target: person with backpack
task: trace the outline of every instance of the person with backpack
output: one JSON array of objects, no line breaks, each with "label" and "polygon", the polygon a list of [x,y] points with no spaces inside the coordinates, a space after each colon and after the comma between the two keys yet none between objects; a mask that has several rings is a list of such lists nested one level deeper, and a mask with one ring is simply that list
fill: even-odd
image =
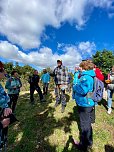
[{"label": "person with backpack", "polygon": [[61,101],[62,105],[61,113],[64,113],[66,105],[66,101],[65,90],[67,89],[68,81],[68,71],[66,67],[62,65],[62,60],[57,60],[57,67],[54,69],[53,74],[50,75],[54,76],[54,79],[56,87],[55,88],[56,102],[54,107],[57,107]]},{"label": "person with backpack", "polygon": [[78,111],[80,122],[80,126],[81,130],[80,135],[80,140],[78,143],[75,139],[74,142],[75,144],[78,149],[83,151],[87,151],[87,149],[91,148],[93,144],[93,138],[92,131],[93,133],[92,126],[92,121],[93,121],[91,116],[94,108],[94,101],[91,97],[87,97],[87,95],[90,91],[92,93],[94,89],[94,77],[96,76],[94,71],[93,68],[94,67],[93,63],[89,63],[88,61],[83,61],[80,63],[81,73],[80,78],[76,85],[73,86],[73,91],[76,92],[75,96],[76,104],[77,102]]},{"label": "person with backpack", "polygon": [[30,98],[31,104],[34,104],[35,103],[33,95],[34,95],[34,94],[35,89],[38,93],[40,98],[40,102],[45,102],[45,100],[42,93],[41,89],[39,85],[40,76],[38,75],[38,71],[36,70],[34,70],[34,72],[32,76],[29,76],[28,83],[29,81],[30,87]]},{"label": "person with backpack", "polygon": [[18,72],[15,70],[14,69],[11,73],[11,76],[6,82],[5,88],[8,89],[8,94],[10,98],[9,106],[11,107],[12,111],[13,112],[14,112],[17,104],[18,96],[19,98],[20,89],[22,86],[21,80],[20,79],[18,75]]},{"label": "person with backpack", "polygon": [[108,114],[111,114],[112,110],[112,98],[114,91],[114,66],[113,66],[111,71],[108,75],[108,80],[110,80],[110,82],[107,86],[107,90],[108,100]]},{"label": "person with backpack", "polygon": [[43,75],[41,76],[41,80],[43,84],[43,94],[46,95],[47,95],[48,91],[48,88],[50,80],[50,76],[46,69],[43,70]]}]

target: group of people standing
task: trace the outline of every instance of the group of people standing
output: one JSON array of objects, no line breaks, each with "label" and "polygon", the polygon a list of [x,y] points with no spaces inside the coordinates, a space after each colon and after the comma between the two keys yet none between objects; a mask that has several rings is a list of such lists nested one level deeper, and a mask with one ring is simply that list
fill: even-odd
[{"label": "group of people standing", "polygon": [[[96,67],[92,61],[90,60],[85,60],[87,61],[82,61],[79,66],[75,68],[74,78],[72,84],[72,98],[76,101],[76,105],[77,105],[80,122],[80,126],[81,130],[80,135],[80,141],[73,140],[76,146],[79,150],[86,151],[93,146],[93,136],[92,123],[95,123],[95,106],[98,103],[94,101],[93,98],[87,96],[88,93],[90,93],[94,92],[95,80],[94,78],[96,77],[101,81],[106,84],[106,88],[108,93],[108,114],[111,114],[112,108],[111,110],[112,102],[112,96],[114,92],[114,67],[113,65],[112,70],[109,75],[108,73],[108,77],[107,79],[111,81],[105,81],[105,79],[100,69]],[[33,75],[29,77],[28,81],[30,85],[30,103],[33,104],[35,103],[34,97],[34,93],[35,89],[39,94],[40,102],[46,102],[44,95],[48,95],[48,88],[50,81],[50,76],[52,76],[54,80],[55,84],[55,93],[56,99],[54,107],[56,108],[61,102],[61,113],[64,113],[66,105],[66,97],[65,90],[69,88],[71,81],[72,77],[71,79],[68,72],[68,69],[63,65],[62,60],[57,60],[57,67],[53,70],[54,71],[49,73],[45,68],[43,71],[43,73],[40,78],[37,70],[34,71]],[[14,113],[19,95],[20,89],[22,86],[21,80],[19,79],[17,71],[12,71],[11,76],[7,81],[5,87],[8,91],[7,90],[8,96],[5,92],[2,86],[0,84],[0,105],[1,109],[4,109],[4,115],[7,116],[13,112]],[[2,62],[0,62],[0,79],[2,79],[3,78],[5,74],[4,69]],[[1,126],[8,126],[9,122],[9,120],[5,122],[5,125],[1,120]],[[43,94],[39,84],[41,80],[43,84]]]},{"label": "group of people standing", "polygon": [[[50,82],[50,76],[52,76],[54,80],[55,84],[55,88],[56,102],[54,107],[57,107],[60,103],[61,101],[62,107],[61,112],[63,113],[65,109],[66,105],[66,101],[65,90],[67,87],[70,88],[70,87],[68,87],[69,82],[70,84],[70,77],[68,75],[68,71],[66,67],[62,65],[62,61],[61,60],[57,60],[57,67],[53,70],[54,71],[49,73],[46,69],[43,70],[43,74],[41,75],[41,79],[40,77],[37,70],[35,70],[33,75],[29,77],[29,80],[28,81],[30,85],[30,100],[33,105],[34,103],[34,97],[33,97],[35,89],[38,93],[40,98],[40,102],[46,102],[45,97],[44,99],[44,95],[47,95],[48,91],[48,87]],[[43,85],[43,94],[39,85],[40,80],[42,81]]]}]

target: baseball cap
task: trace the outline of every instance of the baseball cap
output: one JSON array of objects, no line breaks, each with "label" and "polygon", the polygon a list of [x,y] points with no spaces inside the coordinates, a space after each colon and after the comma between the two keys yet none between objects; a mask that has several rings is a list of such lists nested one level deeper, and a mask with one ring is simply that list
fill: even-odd
[{"label": "baseball cap", "polygon": [[57,62],[62,62],[62,60],[58,59]]}]

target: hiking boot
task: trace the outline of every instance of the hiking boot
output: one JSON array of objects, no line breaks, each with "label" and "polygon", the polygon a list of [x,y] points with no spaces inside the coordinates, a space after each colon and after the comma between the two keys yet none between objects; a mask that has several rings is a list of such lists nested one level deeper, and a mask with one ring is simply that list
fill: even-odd
[{"label": "hiking boot", "polygon": [[46,102],[46,100],[45,99],[41,99],[40,102]]},{"label": "hiking boot", "polygon": [[61,113],[64,113],[65,109],[65,106],[62,105]]},{"label": "hiking boot", "polygon": [[113,109],[109,108],[108,109],[107,113],[110,114],[111,114],[112,110]]}]

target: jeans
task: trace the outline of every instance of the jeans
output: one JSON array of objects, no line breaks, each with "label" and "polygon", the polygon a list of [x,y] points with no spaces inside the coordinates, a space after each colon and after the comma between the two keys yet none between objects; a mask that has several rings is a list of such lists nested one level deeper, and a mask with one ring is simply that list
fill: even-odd
[{"label": "jeans", "polygon": [[108,88],[107,92],[108,96],[108,108],[111,108],[112,106],[112,98],[114,91],[114,90],[109,90]]},{"label": "jeans", "polygon": [[55,90],[56,99],[56,103],[59,104],[61,102],[63,106],[66,106],[66,101],[65,90],[61,90],[60,88],[56,87]]},{"label": "jeans", "polygon": [[46,94],[47,96],[48,88],[49,83],[43,83],[43,94]]}]

